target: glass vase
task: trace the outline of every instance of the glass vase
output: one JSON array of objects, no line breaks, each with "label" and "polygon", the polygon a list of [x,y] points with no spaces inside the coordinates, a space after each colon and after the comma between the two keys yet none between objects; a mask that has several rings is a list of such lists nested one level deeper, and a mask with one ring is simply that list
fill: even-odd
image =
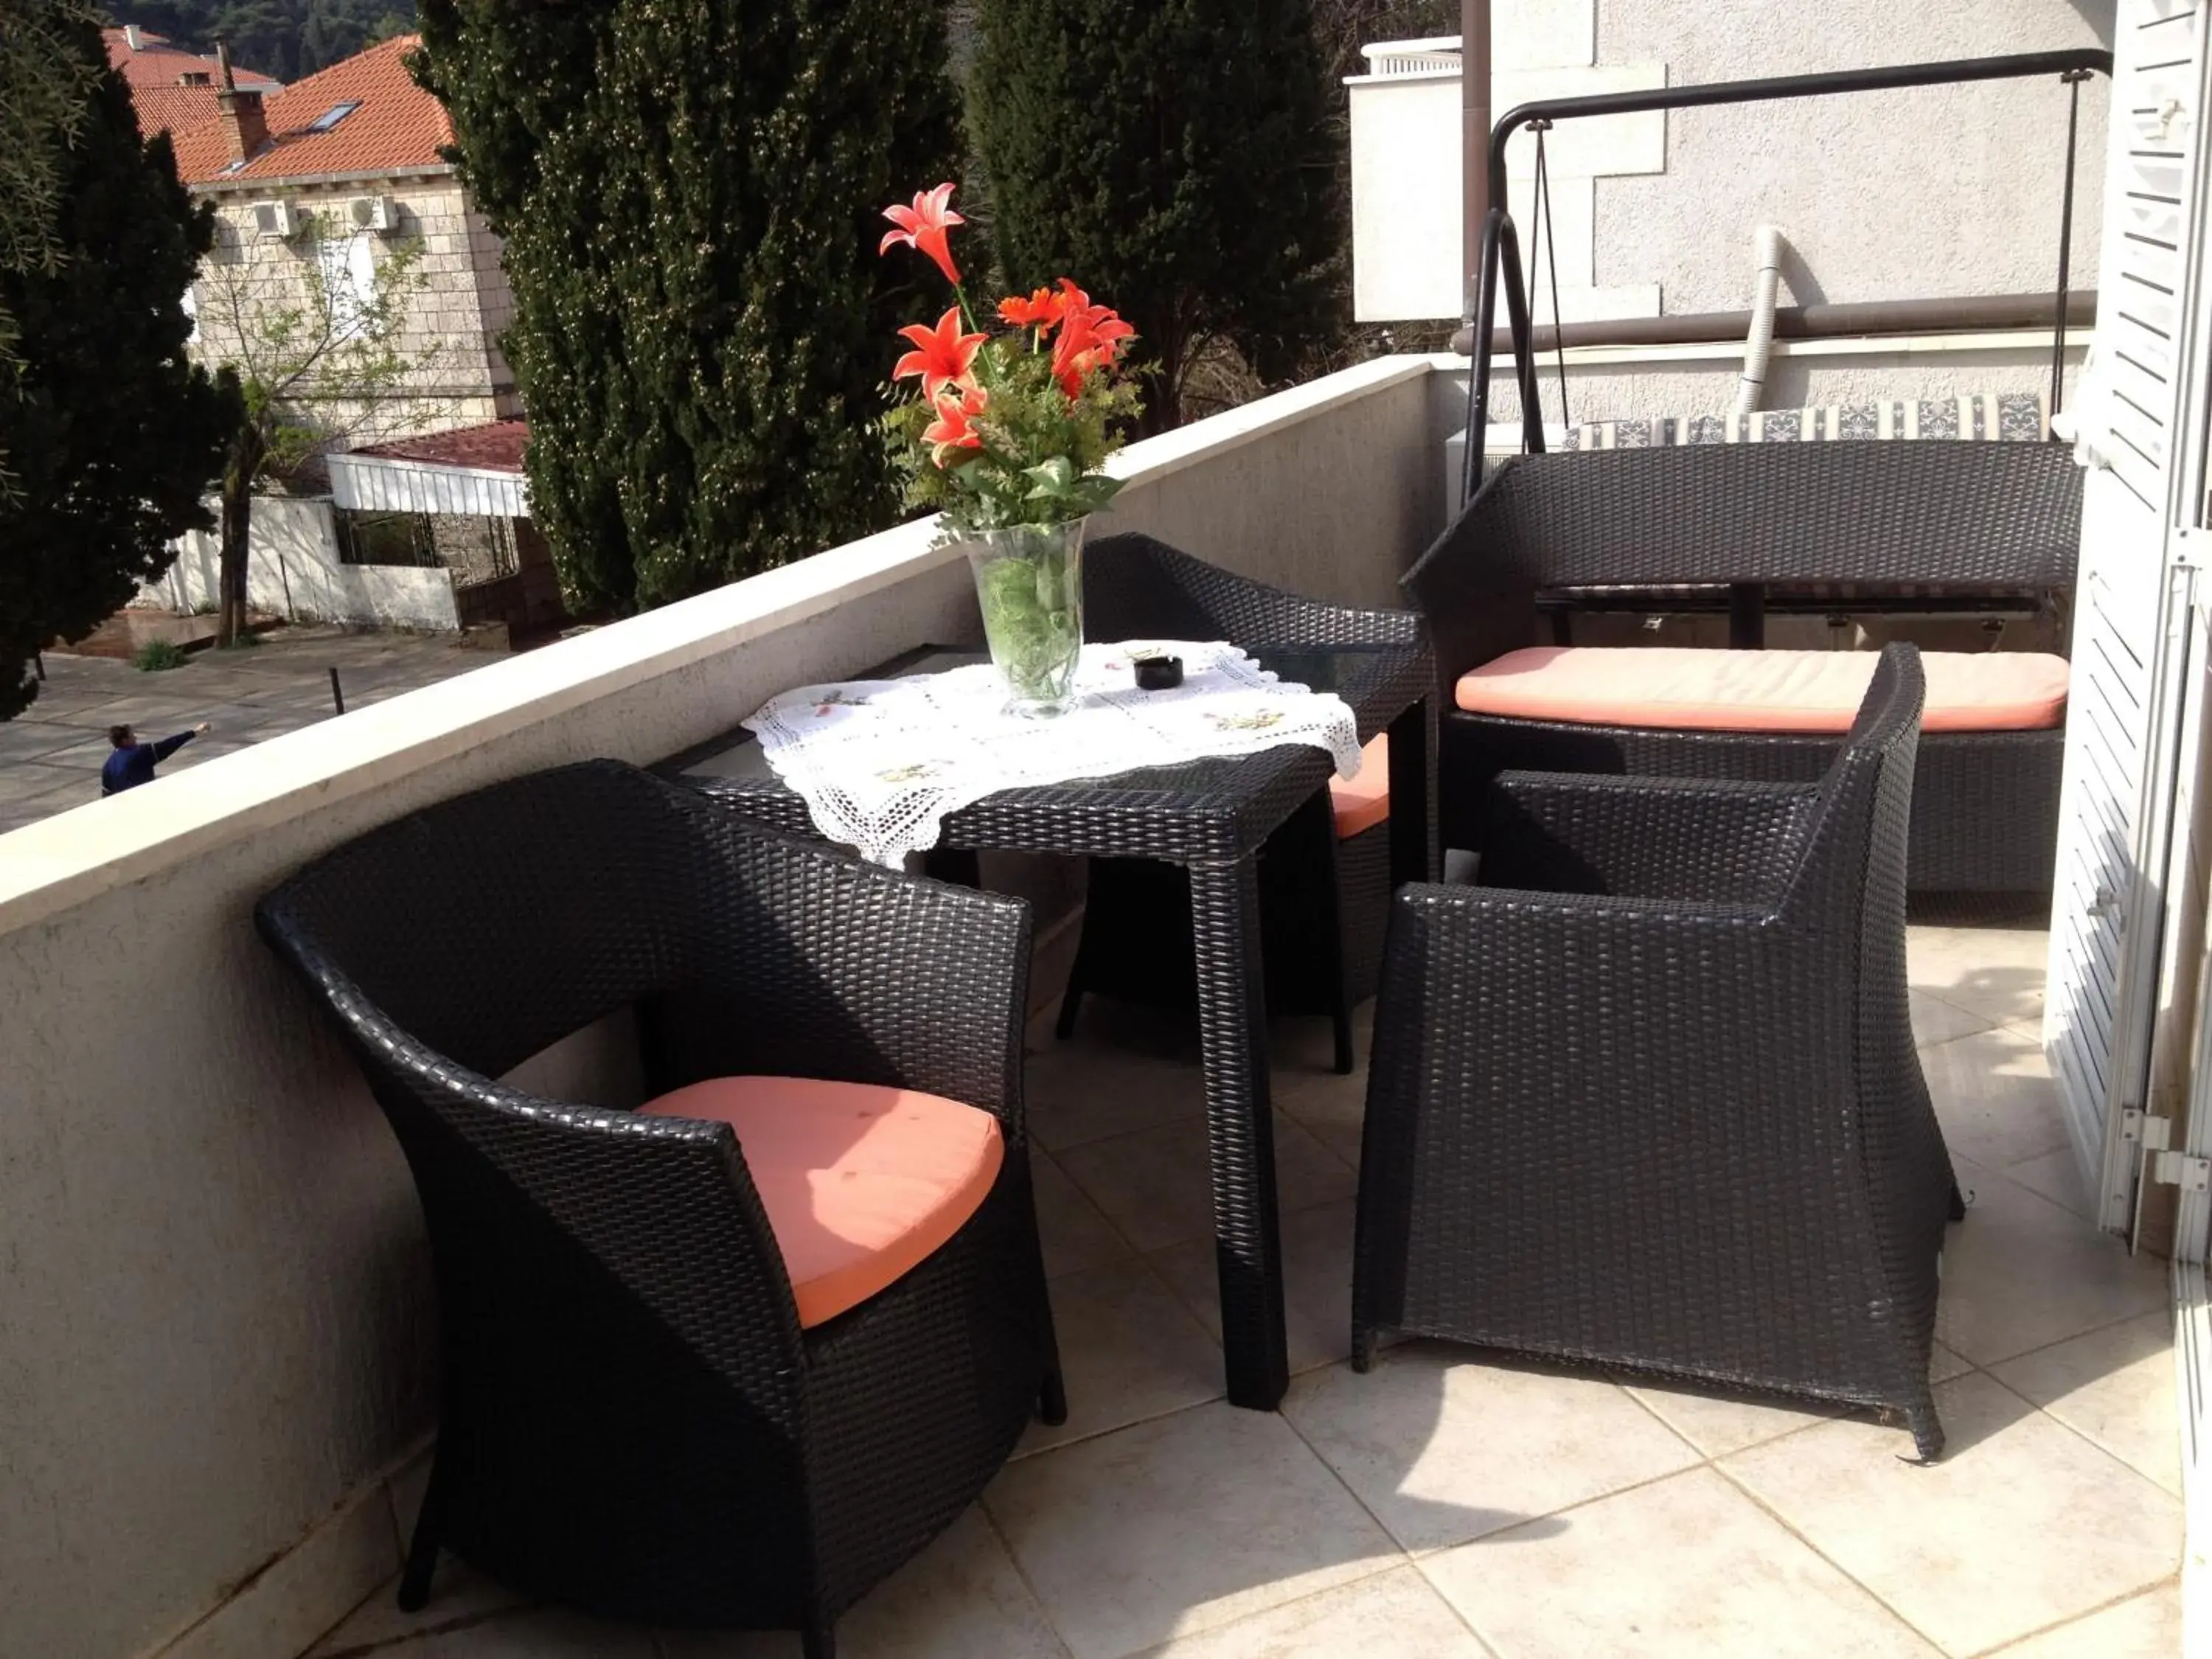
[{"label": "glass vase", "polygon": [[1051,525],[1024,525],[971,533],[964,544],[975,580],[992,660],[1006,681],[1010,695],[1007,712],[1030,719],[1054,719],[1074,708],[1073,681],[1083,639],[1081,551],[1087,520],[1080,519]]}]

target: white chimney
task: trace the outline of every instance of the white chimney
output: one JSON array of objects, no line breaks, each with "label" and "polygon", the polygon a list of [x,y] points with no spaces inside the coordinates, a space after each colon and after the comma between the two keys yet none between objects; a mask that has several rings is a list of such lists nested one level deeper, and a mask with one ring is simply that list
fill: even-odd
[{"label": "white chimney", "polygon": [[134,52],[142,49],[142,40],[140,30],[137,25],[125,25],[124,31],[128,49]]}]

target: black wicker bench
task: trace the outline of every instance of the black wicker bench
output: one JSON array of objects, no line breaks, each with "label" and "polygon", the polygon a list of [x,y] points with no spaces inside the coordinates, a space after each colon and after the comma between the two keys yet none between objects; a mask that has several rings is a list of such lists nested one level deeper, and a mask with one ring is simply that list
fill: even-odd
[{"label": "black wicker bench", "polygon": [[[1942,441],[1674,447],[1525,456],[1505,461],[1404,580],[1428,623],[1441,682],[1440,811],[1445,844],[1480,850],[1485,795],[1502,771],[1547,771],[1805,782],[1820,778],[1839,744],[1835,734],[1703,730],[1510,718],[1457,708],[1453,689],[1468,671],[1547,637],[1536,614],[1539,592],[1576,586],[1850,585],[1854,592],[1935,593],[1955,601],[2072,586],[2079,534],[2081,479],[2067,450],[2057,445]],[[1921,741],[1908,880],[1914,893],[2033,891],[2051,883],[2064,739],[2063,725],[2033,730],[1928,732]]]}]

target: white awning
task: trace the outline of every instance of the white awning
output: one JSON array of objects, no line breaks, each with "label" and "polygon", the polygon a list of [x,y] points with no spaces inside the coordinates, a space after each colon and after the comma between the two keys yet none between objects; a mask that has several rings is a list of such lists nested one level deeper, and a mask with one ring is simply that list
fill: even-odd
[{"label": "white awning", "polygon": [[333,502],[338,507],[355,510],[514,518],[530,517],[526,479],[517,471],[465,467],[343,452],[327,456]]}]

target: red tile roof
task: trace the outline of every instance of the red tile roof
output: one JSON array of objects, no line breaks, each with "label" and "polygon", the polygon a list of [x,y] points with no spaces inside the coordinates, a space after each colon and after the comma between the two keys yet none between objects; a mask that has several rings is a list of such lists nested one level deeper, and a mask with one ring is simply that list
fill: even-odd
[{"label": "red tile roof", "polygon": [[[122,27],[105,27],[102,32],[110,65],[121,72],[135,93],[143,88],[180,86],[184,75],[206,73],[211,85],[219,79],[216,60],[211,56],[198,54],[173,44],[166,38],[143,28],[137,31],[138,45],[133,49],[128,31]],[[240,87],[260,86],[273,90],[282,84],[271,78],[234,64],[234,78]]]},{"label": "red tile roof", "polygon": [[[413,171],[443,166],[441,148],[453,142],[453,130],[441,104],[412,82],[404,58],[419,43],[411,34],[381,43],[264,98],[264,112],[271,140],[234,171],[228,135],[221,118],[206,121],[174,135],[179,176],[188,184]],[[312,124],[343,102],[360,105],[325,131],[311,131]]]},{"label": "red tile roof", "polygon": [[149,136],[159,131],[180,132],[212,118],[219,113],[216,90],[211,87],[156,86],[133,88],[132,103],[141,133]]},{"label": "red tile roof", "polygon": [[[137,31],[138,45],[134,50],[125,28],[112,27],[102,29],[110,65],[122,73],[131,90],[135,112],[142,132],[180,131],[213,118],[217,114],[216,86],[219,77],[216,59],[172,45],[166,39],[143,29]],[[234,82],[242,88],[260,88],[270,94],[281,88],[281,82],[234,64]],[[206,85],[185,85],[184,76],[205,75]]]},{"label": "red tile roof", "polygon": [[527,422],[518,418],[363,447],[350,453],[382,459],[520,473],[530,431]]}]

